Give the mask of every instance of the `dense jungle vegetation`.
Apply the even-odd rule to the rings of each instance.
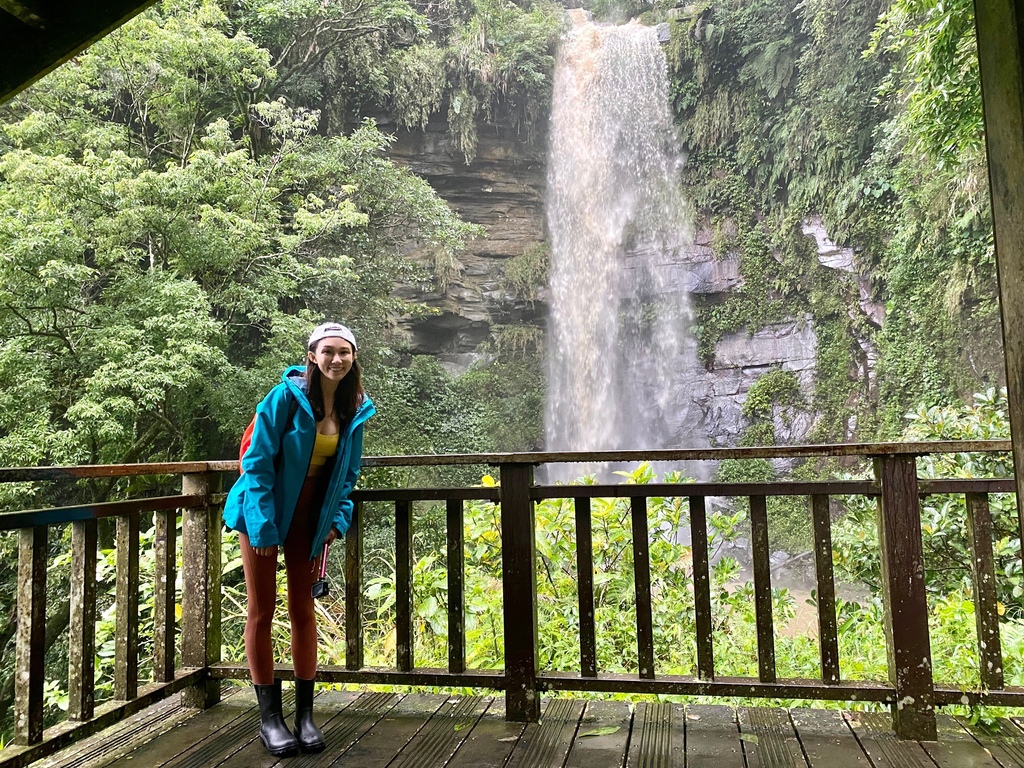
[[[345,319],[359,336],[367,386],[381,411],[366,435],[370,454],[514,450],[536,444],[543,391],[538,334],[527,329],[491,346],[486,363],[455,379],[433,359],[411,357],[394,325],[398,315],[429,311],[394,298],[396,283],[446,284],[467,241],[486,234],[459,218],[425,182],[388,160],[389,137],[365,116],[383,111],[411,130],[441,115],[466,162],[473,160],[479,127],[499,120],[526,135],[542,134],[563,7],[547,0],[336,0],[165,0],[0,109],[0,466],[114,463],[230,456],[255,404],[296,355],[297,339],[325,316]],[[1003,376],[971,0],[724,0],[686,5],[594,1],[599,17],[671,22],[673,33],[668,52],[674,110],[688,160],[681,179],[721,258],[738,253],[744,284],[734,296],[696,305],[698,339],[707,365],[722,334],[807,315],[820,340],[814,410],[817,440],[1005,433],[1005,409],[996,393],[965,401]],[[933,521],[935,656],[949,665],[942,679],[970,684],[973,635],[960,510],[938,501],[927,513]],[[478,504],[467,514],[470,578],[469,663],[484,667],[501,663],[500,611],[495,601],[495,509]],[[544,544],[548,578],[540,586],[549,667],[569,667],[573,616],[548,610],[572,584],[571,513],[554,504],[539,506],[537,525],[555,531]],[[657,627],[662,668],[689,672],[693,656],[686,548],[666,539],[651,550],[664,582]],[[731,673],[750,672],[753,617],[748,587],[735,585],[735,562],[725,557],[716,569],[716,642]],[[443,652],[444,569],[436,533],[428,523],[416,543],[417,655],[425,662]],[[603,582],[598,613],[601,662],[610,671],[632,643],[628,548]],[[1024,605],[1011,501],[995,505],[1005,579],[1007,684],[1020,684],[1024,638],[1015,620]],[[846,675],[880,677],[885,663],[877,597],[864,605],[840,605]],[[67,622],[67,546],[53,541],[48,713],[55,720],[67,698],[62,631]],[[53,484],[0,485],[0,508],[32,508],[154,490],[139,483]],[[383,527],[371,543],[371,658],[389,652],[393,568]],[[836,533],[838,562],[870,585],[874,571],[870,512],[850,502],[847,527]],[[749,403],[747,442],[772,442],[774,410],[797,406],[791,381],[775,374]],[[856,248],[865,282],[821,266],[799,224],[810,214],[821,215],[834,242]],[[11,712],[15,590],[0,589],[0,713]],[[237,544],[226,541],[226,654],[240,659]],[[816,658],[813,638],[793,638],[779,648],[780,674],[809,675]],[[623,509],[612,503],[594,512],[609,554],[628,536]],[[108,595],[97,641],[102,681],[112,666],[112,611]],[[15,537],[0,535],[0,584],[14,583]],[[713,522],[720,542],[736,537],[743,515],[721,513]],[[340,618],[333,608],[322,615],[325,659],[340,651],[330,626]],[[665,502],[651,530],[685,522],[685,510]],[[1008,466],[973,463],[935,471],[1006,474]],[[861,310],[864,300],[885,304],[884,324]],[[765,466],[725,467],[736,479],[756,476]],[[779,592],[777,616],[793,613],[793,597]],[[112,539],[106,531],[104,578],[110,577]],[[382,473],[368,482],[405,482],[411,477]],[[650,482],[650,469],[640,468],[627,481]],[[412,248],[431,254],[427,262],[407,259]],[[532,284],[509,268],[509,285]],[[471,468],[453,479],[480,482]],[[804,511],[785,516],[799,529]]]

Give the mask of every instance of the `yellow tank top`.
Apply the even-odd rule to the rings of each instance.
[[[331,435],[324,435],[317,432],[314,447],[307,476],[317,476],[320,472],[328,459],[337,452],[339,438],[339,434]]]

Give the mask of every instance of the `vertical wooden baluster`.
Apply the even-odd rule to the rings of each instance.
[[[639,677],[643,679],[655,679],[654,650],[650,568],[650,546],[647,519],[647,498],[635,497],[631,501],[631,507],[635,587]]]
[[[900,738],[922,741],[936,740],[936,726],[927,603],[925,590],[922,533],[915,456],[895,455],[875,459],[875,470],[881,489],[878,526],[880,545],[886,635],[889,660],[889,677],[895,688],[896,703],[893,707],[894,729]]]
[[[446,503],[447,557],[448,610],[448,647],[449,671],[453,673],[465,672],[465,642],[464,533],[463,501],[448,499]]]
[[[155,682],[169,682],[175,678],[175,653],[176,553],[176,532],[177,512],[172,510],[162,510],[155,513],[154,568],[154,626],[153,649],[153,673]]]
[[[140,519],[138,512],[117,518],[116,537],[116,609],[115,642],[114,698],[120,700],[135,699],[138,690],[139,549]]]
[[[980,678],[984,688],[992,690],[1003,689],[1004,679],[995,577],[992,524],[988,495],[983,493],[966,493],[968,533],[972,556],[972,577],[979,648]]]
[[[222,526],[220,509],[207,503],[203,506],[186,509],[183,513],[182,559],[182,631],[181,650],[182,666],[206,670],[220,660],[221,642],[221,536]],[[207,709],[220,701],[220,681],[206,676],[195,685],[182,691],[182,706]],[[220,474],[184,474],[182,485],[182,494],[209,497],[220,490]]]
[[[697,677],[703,680],[714,680],[715,675],[713,647],[712,611],[711,606],[709,552],[705,501],[705,497],[689,497],[689,507],[691,534],[691,553],[693,568],[693,582],[694,586],[697,659]]]
[[[836,684],[840,682],[840,675],[832,550],[831,526],[828,496],[815,494],[812,498],[812,522],[813,526],[815,570],[817,587],[817,603],[819,647],[820,653],[822,681],[827,684]]]
[[[17,623],[16,638],[14,744],[31,745],[43,741],[43,695],[45,676],[45,650],[47,551],[47,526],[20,529],[17,595]]]
[[[540,695],[537,689],[538,635],[536,589],[536,551],[534,506],[529,492],[533,482],[533,466],[526,464],[502,464],[500,480],[503,609],[505,644],[506,719],[519,722],[538,722],[540,714]]]
[[[70,720],[81,721],[92,719],[95,709],[95,694],[94,690],[95,668],[96,576],[97,552],[97,521],[91,519],[72,523],[72,558],[70,586],[69,673],[69,699],[68,716]]]
[[[411,671],[414,663],[413,655],[412,600],[412,523],[411,502],[398,500],[395,504],[396,534],[396,647],[397,667],[398,671]]]
[[[580,629],[580,651],[582,675],[586,677],[597,677],[596,648],[596,632],[594,610],[593,546],[590,498],[575,498],[574,504],[575,508],[578,597],[578,605]]]
[[[346,669],[351,670],[360,670],[363,666],[362,584],[363,528],[364,506],[359,502],[355,502],[350,527],[346,535],[345,586],[345,596],[346,612],[345,621],[346,643]]]
[[[758,650],[759,678],[761,682],[776,682],[776,674],[769,541],[767,523],[766,500],[765,496],[750,496],[750,510],[756,619]]]

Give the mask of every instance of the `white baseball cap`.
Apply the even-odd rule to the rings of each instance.
[[[318,326],[314,329],[309,337],[307,346],[311,348],[319,341],[328,337],[339,337],[347,341],[352,345],[353,351],[355,351],[357,347],[355,336],[349,328],[339,323],[332,322],[328,322]]]

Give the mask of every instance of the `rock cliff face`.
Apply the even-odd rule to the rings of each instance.
[[[436,355],[452,373],[461,373],[483,356],[479,347],[490,339],[494,326],[530,322],[544,326],[548,309],[544,290],[535,303],[520,301],[502,285],[506,261],[545,240],[544,206],[545,170],[542,136],[530,143],[502,127],[480,126],[478,156],[468,166],[449,138],[442,120],[422,131],[394,130],[396,139],[391,151],[392,158],[426,179],[465,220],[481,225],[488,235],[473,242],[461,259],[460,273],[444,292],[431,292],[415,286],[401,286],[400,295],[431,307],[436,314],[402,320],[414,353]],[[676,385],[685,415],[677,426],[681,446],[736,445],[746,424],[741,411],[751,386],[767,371],[778,368],[794,372],[807,402],[813,396],[817,341],[810,319],[802,316],[764,328],[754,333],[740,332],[724,336],[715,347],[712,368],[696,365],[679,373]],[[741,284],[738,256],[728,254],[721,258],[712,251],[710,232],[697,231],[693,244],[685,247],[667,267],[675,274],[670,282],[689,294],[726,294]],[[858,274],[855,253],[833,245],[819,217],[804,223],[804,234],[816,241],[820,264],[848,273],[861,285],[861,312],[879,327],[884,320],[884,307],[871,301],[868,277]],[[813,413],[795,412],[776,419],[776,432],[781,442],[804,442],[813,427]],[[866,343],[862,347],[870,368],[876,352]]]
[[[464,220],[481,225],[487,236],[473,241],[461,259],[459,274],[443,293],[426,291],[414,286],[402,286],[398,295],[429,306],[437,313],[425,317],[403,319],[401,326],[409,333],[413,353],[436,355],[453,373],[461,373],[479,357],[478,347],[490,338],[492,326],[534,320],[547,314],[543,301],[530,304],[518,300],[501,286],[505,262],[545,240],[543,198],[545,179],[542,136],[530,141],[501,126],[479,126],[477,158],[467,165],[461,152],[452,144],[444,120],[432,121],[425,131],[408,131],[381,123],[381,130],[391,130],[396,138],[390,152],[391,158],[427,180]]]

